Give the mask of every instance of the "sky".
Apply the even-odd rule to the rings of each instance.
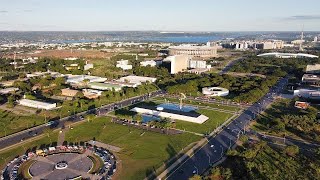
[[[320,0],[215,0],[0,0],[0,31],[78,31],[131,31],[135,30],[176,31],[300,31],[304,27],[304,31],[320,31]]]

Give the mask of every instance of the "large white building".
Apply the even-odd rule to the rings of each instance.
[[[116,67],[121,68],[123,70],[128,70],[132,69],[133,66],[131,65],[129,65],[129,60],[120,60],[122,61],[117,61]]]
[[[18,101],[19,105],[25,106],[33,108],[40,109],[51,110],[56,108],[56,103],[50,103],[38,101],[26,99],[22,99]]]

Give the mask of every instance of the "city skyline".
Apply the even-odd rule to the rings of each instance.
[[[223,2],[204,0],[195,2],[183,1],[169,1],[167,0],[150,2],[145,0],[137,2],[130,2],[129,0],[109,1],[92,1],[88,2],[83,0],[78,1],[72,0],[66,2],[60,1],[47,1],[31,0],[26,3],[20,0],[2,2],[2,6],[0,9],[0,30],[3,31],[147,31],[151,30],[158,31],[300,31],[304,25],[304,31],[316,31],[320,30],[320,24],[316,22],[320,21],[320,14],[317,8],[320,4],[320,2],[313,0],[307,0],[300,6],[288,0],[279,2],[274,0],[256,3],[256,1],[250,0],[245,3],[236,1]]]

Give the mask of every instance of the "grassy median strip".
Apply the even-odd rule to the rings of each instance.
[[[31,160],[33,159],[29,160],[25,162],[20,166],[19,170],[19,174],[21,174],[21,176],[25,179],[32,179],[32,176],[29,172],[29,170],[32,165],[32,164],[36,162],[36,160]]]
[[[94,154],[93,154],[89,156],[88,155],[89,160],[90,158],[93,163],[93,166],[92,167],[89,171],[88,173],[93,174],[98,173],[101,168],[103,167],[103,160],[102,162],[101,158]]]

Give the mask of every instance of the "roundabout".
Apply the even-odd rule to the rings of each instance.
[[[34,152],[30,152],[11,161],[3,171],[2,178],[5,179],[39,179],[54,180],[77,179],[110,179],[116,170],[116,159],[108,150],[97,147],[67,146],[58,146],[56,147],[51,147],[47,149],[41,149]]]

